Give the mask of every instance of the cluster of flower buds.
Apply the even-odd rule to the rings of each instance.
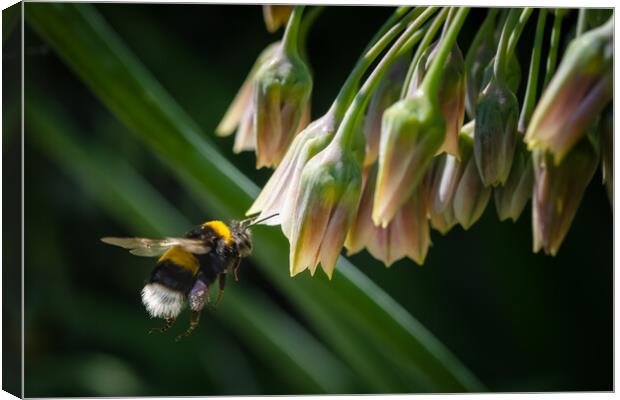
[[[468,8],[400,7],[376,34],[351,73],[331,108],[321,117],[308,124],[312,80],[307,63],[297,50],[303,7],[264,6],[265,23],[270,32],[287,23],[283,39],[264,50],[218,129],[218,134],[227,135],[237,129],[234,151],[255,150],[258,166],[277,167],[247,214],[279,215],[266,223],[280,226],[290,242],[290,276],[308,269],[313,276],[319,266],[331,278],[343,247],[352,255],[364,249],[387,266],[405,257],[423,265],[431,246],[431,227],[444,235],[458,225],[467,230],[480,219],[492,197],[500,220],[517,220],[532,199],[533,250],[555,255],[567,233],[586,189],[599,165],[611,200],[613,120],[610,104],[612,100],[613,16],[579,10],[580,27],[564,53],[560,53],[560,29],[567,12],[529,9],[489,10],[464,58],[456,40],[468,14]],[[522,68],[515,49],[531,15],[538,15],[525,96],[517,98]],[[542,94],[538,100],[537,91],[546,20],[550,13],[553,20]]]

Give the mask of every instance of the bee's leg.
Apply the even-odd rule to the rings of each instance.
[[[219,291],[216,299],[213,305],[213,309],[215,310],[221,301],[222,300],[226,284],[226,282],[227,274],[223,273],[219,275]]]
[[[174,323],[176,320],[176,318],[166,318],[165,320],[165,324],[161,327],[155,327],[149,330],[149,334],[153,334],[151,333],[156,332],[162,333],[169,329]]]
[[[238,271],[241,264],[241,260],[239,257],[236,262],[234,267],[233,268],[233,274],[235,282],[238,282],[239,280],[238,275]]]
[[[195,329],[198,325],[201,311],[200,310],[196,311],[192,310],[191,314],[190,325],[188,329],[182,334],[178,335],[175,340],[177,342],[190,335]]]

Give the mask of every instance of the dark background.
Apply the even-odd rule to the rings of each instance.
[[[148,329],[159,322],[149,320],[140,302],[139,291],[151,268],[151,260],[131,258],[128,254],[103,246],[98,239],[106,235],[132,235],[119,221],[112,219],[85,187],[45,149],[29,140],[26,120],[25,177],[26,396],[281,394],[309,393],[313,391],[277,375],[272,358],[249,347],[216,314],[204,317],[199,333],[185,343],[175,344],[170,337],[146,335]],[[498,221],[492,200],[480,221],[466,232],[457,226],[444,237],[432,231],[433,244],[423,268],[406,259],[387,269],[363,251],[351,260],[443,342],[491,391],[612,391],[612,314],[613,278],[612,211],[598,171],[585,195],[571,229],[556,258],[532,253],[530,205],[516,223]],[[280,35],[266,33],[259,6],[97,4],[98,11],[163,85],[205,131],[212,133],[260,51]],[[190,201],[184,188],[151,152],[135,139],[26,24],[26,85],[36,86],[49,104],[67,112],[80,129],[81,140],[94,146],[115,149],[187,218],[198,222],[211,213]],[[365,44],[393,9],[385,7],[331,7],[318,18],[308,38],[308,52],[314,74],[313,117],[320,116],[328,107]],[[297,310],[253,266],[247,259],[239,287],[260,290],[312,333]],[[212,138],[223,154],[259,185],[267,180],[270,170],[255,170],[253,153],[232,154],[232,138]],[[458,40],[465,52],[486,11],[473,9]],[[536,13],[521,38],[518,51],[525,82]],[[19,135],[6,132],[2,157],[10,157],[19,151]],[[575,13],[565,20],[565,33],[574,23]],[[5,235],[5,248],[19,243]]]

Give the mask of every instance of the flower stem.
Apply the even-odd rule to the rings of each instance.
[[[505,72],[507,62],[508,54],[508,45],[509,33],[512,29],[517,21],[518,15],[518,9],[511,9],[509,14],[503,26],[498,48],[495,58],[493,72],[496,78],[503,79]]]
[[[358,61],[340,91],[335,101],[335,116],[338,121],[342,118],[352,101],[358,89],[360,81],[363,75],[390,42],[406,27],[408,23],[415,19],[415,24],[420,20],[420,25],[433,14],[438,7],[431,7],[427,8],[417,8],[409,12],[403,19],[393,26],[384,25],[379,31],[385,31],[380,38],[376,40],[376,43],[369,45],[363,55]]]
[[[353,140],[358,133],[354,128],[358,118],[365,108],[370,98],[372,93],[383,76],[392,63],[396,60],[400,50],[420,28],[421,26],[435,10],[431,6],[417,18],[407,28],[390,48],[370,75],[366,80],[364,84],[355,97],[352,103],[348,108],[341,124],[333,140],[341,144],[343,147],[348,148],[353,144]]]
[[[586,26],[586,9],[584,8],[580,8],[579,10],[576,31],[576,35],[577,37],[584,33]]]
[[[470,46],[466,55],[465,62],[465,70],[470,71],[471,66],[475,60],[477,54],[477,50],[483,40],[487,39],[489,35],[493,35],[493,30],[496,17],[499,11],[499,8],[491,8],[488,12],[486,17],[475,36]]]
[[[421,86],[422,91],[430,95],[432,99],[437,99],[442,77],[442,70],[450,52],[456,41],[458,35],[470,10],[468,7],[461,7],[458,11],[443,41],[440,43],[437,54],[428,71]]]
[[[538,79],[539,73],[543,39],[547,12],[546,8],[541,8],[538,17],[534,42],[532,49],[532,54],[530,62],[527,86],[518,125],[518,132],[525,133],[526,127],[532,115],[536,103]]]
[[[559,12],[559,10],[556,10],[554,21],[551,33],[550,43],[550,47],[547,60],[545,77],[544,79],[543,88],[546,87],[551,78],[554,74],[557,62],[557,57],[560,43],[561,27],[563,17],[563,13]]]
[[[533,8],[524,8],[522,11],[520,16],[510,36],[508,44],[508,53],[513,52],[517,44],[523,30],[533,11]]]
[[[401,90],[401,99],[409,94],[411,81],[416,67],[423,53],[431,43],[439,29],[446,19],[449,9],[445,7],[435,18],[432,23],[419,46],[416,50],[416,52],[411,62],[407,73],[406,78]]]
[[[289,19],[287,25],[282,41],[284,52],[291,57],[299,57],[298,45],[299,41],[299,29],[301,21],[302,16],[305,6],[295,6]]]

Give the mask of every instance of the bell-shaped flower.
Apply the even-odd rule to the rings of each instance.
[[[453,205],[454,217],[465,230],[469,229],[481,216],[488,203],[491,192],[491,188],[484,185],[478,172],[473,154],[473,146],[472,139],[468,131],[464,131],[459,135],[460,143],[460,148],[462,152],[461,163],[462,172],[453,199]],[[474,128],[474,141],[477,133]]]
[[[366,168],[362,195],[355,219],[347,236],[345,243],[349,255],[357,253],[365,247],[373,257],[381,261],[388,267],[396,261],[404,257],[408,257],[418,264],[422,265],[431,244],[429,226],[426,214],[427,208],[427,197],[422,184],[414,192],[409,200],[403,205],[386,228],[374,225],[371,217],[377,168],[376,164]]]
[[[457,223],[453,209],[453,199],[464,168],[464,163],[453,155],[445,154],[435,159],[433,168],[427,175],[429,187],[428,216],[431,222],[431,226],[444,235]],[[459,154],[463,153],[470,158],[471,150],[471,138],[473,134],[474,121],[471,121],[463,126],[459,134]]]
[[[514,155],[517,138],[518,103],[515,96],[503,81],[493,77],[482,93],[477,106],[474,133],[474,159],[484,186],[494,186],[503,185],[506,181],[510,172]]]
[[[399,100],[403,83],[406,77],[409,59],[408,60],[409,52],[395,60],[383,77],[371,97],[364,120],[363,130],[366,140],[366,147],[364,164],[365,166],[373,164],[377,158],[380,138],[382,117],[385,110]]]
[[[444,141],[446,129],[441,111],[425,94],[422,90],[418,90],[412,97],[401,100],[386,110],[383,117],[379,151],[377,185],[375,191],[372,218],[375,224],[386,227],[401,207],[409,198],[422,179],[431,161]]]
[[[293,10],[293,6],[287,5],[283,5],[273,4],[271,5],[263,5],[262,7],[264,20],[267,31],[271,33],[277,31],[280,27],[285,26]]]
[[[441,202],[443,208],[441,212],[436,212],[434,204],[441,182],[444,168],[449,155],[445,154],[434,158],[423,179],[422,185],[426,188],[427,217],[432,228],[438,231],[443,235],[447,234],[457,223],[454,216],[452,203],[453,195],[447,203]]]
[[[270,219],[264,223],[271,225],[281,224],[284,235],[290,238],[290,219],[292,203],[298,194],[302,170],[308,161],[327,146],[332,139],[337,127],[337,123],[332,108],[324,116],[313,122],[296,136],[283,159],[274,172],[246,214],[252,215],[260,212],[259,219],[272,215],[279,214],[275,217]]]
[[[254,125],[254,78],[260,66],[276,52],[282,46],[279,41],[269,45],[262,51],[241,87],[239,91],[216,129],[216,135],[223,137],[228,136],[237,130],[233,150],[236,154],[242,151],[253,151],[256,147]]]
[[[442,145],[438,150],[438,154],[444,152],[459,157],[458,150],[458,139],[459,131],[463,124],[465,108],[466,81],[463,56],[459,47],[455,44],[451,49],[443,66],[441,72],[441,82],[439,90],[439,99],[441,111],[445,122],[446,129],[444,141]],[[421,84],[430,66],[437,54],[439,48],[436,43],[425,50],[422,54],[413,74],[410,88],[418,88]]]
[[[556,255],[569,229],[586,188],[595,173],[598,162],[598,151],[597,146],[591,139],[589,135],[585,135],[566,155],[560,164],[556,164],[553,156],[550,152],[535,148],[532,153],[534,176],[534,184],[532,208],[533,251],[537,252],[543,248],[546,254]]]
[[[613,18],[604,25],[578,36],[569,45],[559,67],[542,96],[535,110],[525,138],[529,148],[550,151],[554,156],[554,161],[559,164],[573,146],[580,140],[586,128],[603,109],[613,96]]]
[[[291,54],[282,47],[259,68],[254,79],[255,89],[254,98],[255,106],[254,123],[256,143],[257,168],[266,166],[270,167],[278,165],[292,141],[298,129],[302,115],[308,103],[313,84],[311,75],[307,66],[297,54]]]
[[[313,275],[319,263],[330,279],[347,234],[356,214],[361,192],[362,178],[361,169],[363,151],[354,152],[346,148],[338,141],[334,139],[329,145],[310,160],[303,169],[298,193],[291,211],[290,246],[290,272],[292,277],[308,268]]]
[[[531,153],[527,150],[526,146],[522,141],[518,141],[509,177],[503,186],[494,188],[494,196],[495,204],[498,216],[501,221],[509,219],[516,221],[521,214],[532,194],[533,180],[533,170],[531,158]]]

